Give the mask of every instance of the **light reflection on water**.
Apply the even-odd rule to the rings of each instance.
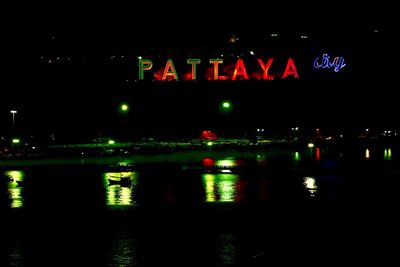
[[[216,247],[216,251],[217,255],[218,255],[217,260],[218,265],[225,266],[230,266],[237,263],[237,248],[235,242],[235,237],[232,233],[228,233],[226,234],[219,234],[217,237]]]
[[[385,148],[384,151],[384,159],[387,160],[391,160],[392,158],[392,152],[391,148]]]
[[[25,256],[23,252],[23,246],[20,241],[15,241],[10,244],[8,253],[9,255],[10,265],[8,266],[25,266],[24,263],[24,258]]]
[[[295,162],[297,162],[301,160],[300,154],[297,150],[295,153],[294,151],[294,155],[293,158]]]
[[[320,161],[321,159],[320,149],[318,146],[315,150],[315,159],[316,161]]]
[[[259,200],[269,200],[272,195],[272,199],[286,189],[286,185],[290,189],[292,185],[292,180],[288,179],[286,183],[281,183],[285,176],[280,177],[278,171],[275,177],[270,178],[270,173],[266,171],[266,174],[256,172],[255,176],[250,176],[254,173],[244,173],[236,174],[237,171],[243,171],[226,158],[220,161],[209,159],[203,160],[205,167],[216,167],[217,173],[204,173],[200,175],[197,171],[191,176],[184,176],[185,179],[195,179],[196,183],[186,183],[187,180],[174,179],[173,174],[167,176],[159,170],[156,174],[163,177],[163,180],[150,180],[148,184],[153,185],[161,181],[159,186],[163,189],[166,187],[171,187],[170,193],[180,196],[188,196],[188,194],[181,194],[181,191],[192,189],[187,187],[192,187],[201,188],[199,196],[195,201],[203,201],[203,195],[207,203],[223,203],[240,202],[241,197],[249,197],[250,194],[253,200],[259,194]],[[138,178],[144,177],[145,173],[141,175],[135,172],[110,172],[106,173],[100,178],[101,171],[96,170],[95,175],[91,176],[95,178],[96,184],[91,185],[93,180],[83,183],[83,188],[97,188],[99,195],[89,194],[84,190],[76,191],[69,181],[65,181],[60,179],[53,183],[43,183],[39,182],[45,172],[50,173],[46,168],[43,172],[38,172],[36,177],[28,170],[29,177],[27,179],[23,171],[16,170],[4,172],[4,177],[7,181],[4,185],[4,198],[9,197],[8,205],[12,208],[19,208],[24,207],[28,210],[33,197],[30,194],[26,194],[26,202],[24,198],[24,190],[28,191],[32,191],[36,190],[35,197],[41,198],[35,202],[41,204],[42,197],[46,199],[47,195],[44,192],[50,188],[57,192],[51,196],[58,196],[51,200],[55,202],[62,201],[64,196],[73,197],[81,197],[85,200],[95,196],[106,200],[107,206],[111,209],[116,206],[122,206],[126,207],[135,206],[137,203]],[[313,178],[314,172],[298,175],[296,171],[295,196],[308,196],[312,197],[312,203],[318,203],[320,199],[324,200],[327,197],[341,200],[342,188],[339,179],[346,180],[342,177],[337,177],[335,172],[331,173],[330,170],[335,169],[338,165],[335,160],[330,159],[323,150],[321,163],[322,168],[328,171],[328,175],[320,174]],[[205,238],[206,242],[203,247],[210,247],[210,254],[217,263],[222,266],[227,266],[236,264],[247,256],[248,251],[244,248],[248,245],[246,238],[236,232],[230,233],[230,229],[226,230],[229,225],[224,223],[227,221],[221,221],[221,228],[224,233],[214,232]],[[139,264],[138,261],[148,260],[147,255],[154,255],[153,245],[146,247],[136,239],[129,234],[107,239],[106,250],[104,250],[105,259],[107,266],[131,266]],[[8,245],[8,255],[13,264],[4,266],[20,266],[26,262],[29,264],[30,243],[17,243],[15,246],[14,241]],[[396,163],[398,159],[398,152],[394,146],[393,149],[387,148],[371,149],[371,158],[367,163],[376,160],[389,160]],[[300,166],[309,159],[319,161],[319,148],[317,147],[311,158],[309,153],[299,152],[288,154],[290,157],[284,159],[295,165],[300,161]],[[154,243],[165,243],[169,244],[170,239],[154,234]],[[365,159],[365,147],[357,150],[357,159],[361,160]],[[264,164],[266,156],[263,154],[259,154],[256,159],[257,166]],[[316,247],[320,245],[319,235],[314,239],[305,241]],[[264,234],[269,233],[272,228],[266,227],[263,224],[262,228],[253,228]],[[141,193],[156,197],[156,194],[152,195],[151,187],[146,188],[139,186],[139,190],[149,190]],[[303,236],[304,232],[301,232],[293,238],[293,242],[298,242],[298,236]],[[282,228],[276,228],[282,232],[287,231],[287,227],[282,226]],[[150,234],[145,233],[143,238],[147,241]],[[29,187],[36,181],[39,186]],[[126,224],[122,226],[134,228],[134,226]],[[29,179],[29,183],[24,186],[24,181]],[[214,227],[214,222],[210,220],[211,227]],[[308,248],[300,247],[304,251],[308,251]],[[350,198],[358,196],[355,194],[349,196]],[[342,198],[347,197],[347,190]],[[100,186],[103,180],[104,189]],[[111,231],[122,231],[117,228]],[[179,256],[183,254],[177,249]],[[361,184],[362,188],[366,188],[364,184]],[[45,257],[39,254],[38,258]],[[165,191],[160,189],[157,193]],[[375,192],[373,187],[370,192]],[[168,227],[165,231],[171,231]],[[165,261],[162,257],[159,261]],[[250,242],[254,240],[249,237]],[[63,194],[68,191],[70,194]],[[271,160],[271,165],[275,162]],[[202,184],[197,184],[201,180]],[[302,194],[297,194],[298,190]],[[320,205],[325,205],[322,201]],[[247,216],[243,221],[247,221]],[[122,223],[118,220],[117,224]],[[193,232],[199,230],[196,228]],[[92,175],[92,171],[88,174]],[[248,231],[246,227],[244,231]],[[264,261],[268,261],[267,257]]]
[[[137,184],[137,173],[133,172],[108,172],[103,174],[103,181],[106,191],[106,205],[110,207],[117,206],[132,206],[136,205],[135,192]]]
[[[211,174],[207,173],[202,175],[202,179],[206,194],[206,202],[234,202],[237,194],[236,185],[240,177],[236,174],[228,173],[215,174]]]
[[[313,177],[304,177],[303,179],[303,183],[306,189],[308,190],[311,197],[315,197],[316,193],[317,193],[318,187],[316,183],[316,179]]]
[[[6,171],[4,172],[4,176],[9,180],[7,184],[8,196],[9,196],[10,204],[10,208],[22,208],[24,204],[23,189],[23,184],[25,176],[25,172],[18,170],[13,170],[11,171]]]
[[[108,259],[107,266],[134,266],[138,265],[137,252],[137,240],[130,238],[117,238],[112,240],[110,249],[109,254],[107,258]]]
[[[367,148],[365,151],[365,159],[370,159],[370,150]]]
[[[217,160],[215,164],[216,166],[216,167],[220,168],[224,168],[228,169],[234,167],[238,166],[237,165],[237,163],[235,159],[231,158],[227,158],[222,160]]]

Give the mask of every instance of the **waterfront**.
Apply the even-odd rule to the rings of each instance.
[[[345,263],[359,264],[375,260],[381,264],[395,260],[390,241],[396,239],[397,229],[396,211],[399,203],[397,189],[400,184],[398,147],[352,149],[347,152],[308,147],[298,150],[269,150],[244,153],[228,151],[206,155],[190,152],[170,156],[160,155],[166,162],[152,160],[154,155],[147,156],[137,163],[130,157],[115,157],[110,160],[98,158],[84,161],[33,162],[36,164],[3,164],[1,187],[1,217],[5,225],[2,232],[1,266],[58,266],[62,264],[104,266],[193,265],[211,266],[307,264],[313,266],[341,265]],[[119,162],[123,169],[116,171],[114,163]],[[129,183],[120,183],[118,179],[129,179]]]

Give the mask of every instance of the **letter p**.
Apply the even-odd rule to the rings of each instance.
[[[151,60],[145,59],[139,59],[138,63],[139,75],[139,80],[143,80],[144,78],[144,71],[147,71],[152,69],[153,64]]]

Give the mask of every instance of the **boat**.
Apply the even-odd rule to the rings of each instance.
[[[119,185],[125,187],[126,187],[130,186],[132,182],[130,178],[130,176],[111,176],[111,175],[106,179],[108,179],[109,185]]]

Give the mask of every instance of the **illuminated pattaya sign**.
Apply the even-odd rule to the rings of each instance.
[[[320,57],[315,58],[314,63],[314,68],[318,69],[321,68],[325,69],[326,68],[332,69],[336,72],[339,72],[342,68],[346,66],[345,62],[344,61],[344,57],[335,57],[331,62],[330,57],[328,54],[324,54]]]
[[[299,75],[294,61],[292,58],[288,58],[283,72],[281,75],[273,75],[269,73],[274,61],[274,58],[268,58],[267,60],[257,59],[258,65],[258,71],[248,74],[244,60],[240,58],[235,63],[233,68],[229,71],[225,71],[225,75],[220,75],[220,65],[223,66],[223,59],[215,58],[217,59],[209,59],[208,63],[208,70],[205,76],[207,80],[247,80],[251,79],[266,80],[272,80],[276,77],[283,79],[288,78],[294,78],[298,79]],[[172,59],[168,59],[162,71],[154,74],[154,80],[159,80],[163,81],[170,80],[178,80],[179,78],[176,68]],[[201,59],[189,58],[186,62],[188,66],[188,72],[181,76],[183,80],[197,80],[198,76],[197,69],[197,65],[202,64]],[[152,70],[153,66],[153,61],[139,57],[138,62],[138,76],[139,80],[145,80],[145,72]]]

